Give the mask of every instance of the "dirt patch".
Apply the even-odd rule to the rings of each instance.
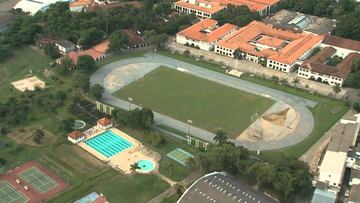
[[[38,125],[32,125],[24,128],[20,128],[13,130],[10,134],[9,132],[8,137],[20,144],[29,145],[39,147],[45,146],[56,142],[58,138],[57,137],[57,136],[52,133],[48,131],[41,125],[37,124]],[[44,136],[41,141],[41,144],[36,144],[33,140],[33,135],[36,129],[42,130],[44,132]]]
[[[262,141],[278,140],[291,134],[297,126],[300,120],[300,116],[294,109],[287,105],[286,105],[281,108],[284,109],[276,112],[270,113],[259,118],[242,133],[238,137],[237,139],[241,139],[253,142]]]
[[[36,89],[34,88],[39,88],[44,89],[45,87],[45,82],[41,81],[40,79],[35,76],[31,76],[33,77],[29,77],[19,80],[15,81],[11,83],[14,87],[22,92],[27,91],[25,90],[33,91]]]
[[[79,171],[85,173],[91,173],[98,174],[98,172],[106,167],[107,165],[90,154],[78,146],[76,145],[63,144],[59,146],[58,146],[55,151],[59,156],[58,157],[63,161],[73,166]],[[62,154],[66,154],[67,155],[62,155]]]

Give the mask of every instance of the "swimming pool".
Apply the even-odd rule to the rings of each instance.
[[[153,161],[149,160],[140,160],[138,161],[137,162],[138,166],[140,167],[139,172],[143,173],[147,173],[155,169],[155,163]]]
[[[108,130],[84,142],[86,144],[94,149],[103,155],[108,158],[120,152],[133,146],[133,144],[128,141],[110,130]]]

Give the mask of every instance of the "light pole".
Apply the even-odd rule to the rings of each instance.
[[[192,120],[187,120],[188,126],[188,136],[190,136],[190,127],[192,123]]]
[[[129,112],[131,108],[131,104],[133,100],[134,99],[130,97],[128,98],[129,106]]]

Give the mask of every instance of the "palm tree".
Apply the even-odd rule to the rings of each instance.
[[[296,87],[299,83],[300,82],[298,78],[294,78],[294,81],[293,79],[292,84]]]
[[[216,142],[214,143],[221,145],[227,142],[228,138],[225,131],[224,131],[220,129],[215,132],[215,137],[212,139]]]
[[[137,169],[141,169],[138,163],[136,161],[135,163],[130,165],[130,169],[131,173],[135,173]]]
[[[278,77],[274,75],[274,76],[271,77],[271,81],[274,83],[278,83],[279,82],[279,78]]]
[[[335,98],[336,96],[340,91],[341,93],[341,88],[337,83],[334,87],[333,85],[333,90],[335,94]]]
[[[287,79],[284,79],[280,80],[281,85],[286,86],[290,85],[289,84],[288,80]]]

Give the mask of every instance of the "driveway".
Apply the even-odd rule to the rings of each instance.
[[[259,95],[265,94],[269,95],[279,104],[288,104],[300,114],[300,119],[298,127],[288,136],[278,140],[268,141],[251,142],[244,140],[230,140],[238,146],[244,146],[251,150],[272,150],[279,149],[296,144],[306,138],[312,131],[314,127],[314,119],[311,113],[307,107],[314,107],[316,102],[263,86],[220,73],[205,69],[198,66],[160,55],[150,51],[145,57],[134,58],[122,60],[105,65],[92,75],[90,81],[91,85],[98,84],[102,85],[105,89],[103,96],[104,102],[117,107],[128,110],[129,103],[114,96],[111,94],[139,78],[155,69],[161,65],[171,68],[176,69],[180,67],[188,70],[190,74],[228,86],[254,94]],[[167,116],[154,112],[155,116],[155,123],[168,126],[187,133],[187,124]],[[213,144],[214,133],[206,131],[197,127],[191,126],[191,134],[199,138],[207,141]],[[131,110],[140,106],[132,104]]]

